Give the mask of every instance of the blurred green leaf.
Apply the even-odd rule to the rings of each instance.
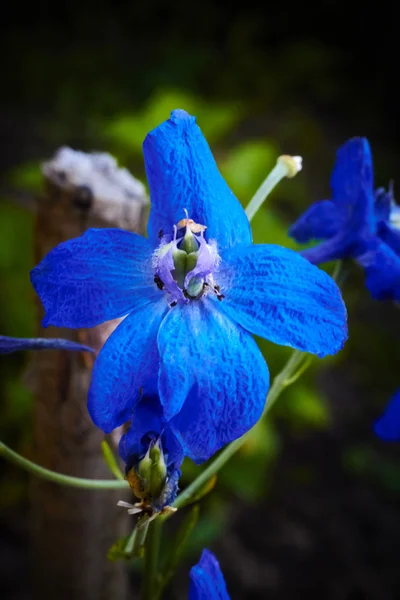
[[[302,429],[306,428],[323,429],[329,425],[330,421],[330,415],[328,405],[321,394],[312,388],[300,382],[296,382],[293,386],[289,387],[277,404],[274,412],[281,418],[289,423],[293,429]]]
[[[209,143],[213,144],[229,132],[237,123],[241,115],[241,111],[238,105],[232,103],[210,104],[183,90],[158,90],[150,99],[144,108],[134,114],[121,114],[104,126],[104,136],[117,147],[142,155],[142,144],[148,132],[155,128],[169,117],[171,111],[178,108],[184,109],[191,114],[196,116],[197,121]]]

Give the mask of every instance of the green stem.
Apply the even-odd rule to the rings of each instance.
[[[145,547],[143,580],[141,596],[142,600],[154,600],[156,592],[157,580],[159,557],[159,553],[161,538],[162,519],[158,517],[150,524],[146,539]]]
[[[41,478],[58,484],[63,486],[67,486],[85,489],[96,489],[100,490],[121,489],[126,489],[128,485],[127,481],[115,480],[101,480],[81,478],[60,474],[40,466],[23,457],[11,449],[2,442],[0,442],[0,456],[2,456],[14,464]]]
[[[272,170],[253,196],[245,210],[247,216],[250,222],[254,216],[270,193],[279,182],[288,175],[288,170],[284,163],[278,162]]]

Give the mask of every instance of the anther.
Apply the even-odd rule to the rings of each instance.
[[[156,274],[154,277],[154,281],[158,289],[163,290],[164,286],[164,284],[160,277]]]

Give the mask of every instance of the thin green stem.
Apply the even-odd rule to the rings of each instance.
[[[0,456],[2,456],[14,464],[35,475],[41,478],[58,484],[64,486],[74,487],[84,489],[102,490],[119,489],[126,489],[128,485],[127,481],[115,480],[100,480],[75,477],[54,472],[46,468],[42,467],[23,457],[11,449],[2,442],[0,442]]]
[[[141,596],[142,600],[153,600],[156,596],[157,579],[159,560],[159,552],[161,540],[162,519],[158,517],[150,524],[146,539],[144,561],[144,569],[142,587],[142,592]]]
[[[266,178],[253,196],[245,210],[247,216],[250,222],[254,216],[270,193],[274,188],[288,173],[287,167],[283,163],[279,162],[276,165]]]

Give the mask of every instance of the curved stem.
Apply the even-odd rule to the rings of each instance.
[[[100,480],[75,477],[54,472],[46,468],[42,467],[23,457],[11,449],[2,442],[0,442],[0,455],[16,465],[37,476],[60,485],[86,489],[108,490],[113,489],[126,489],[128,485],[127,481],[115,480]]]
[[[269,194],[274,188],[288,173],[287,168],[284,163],[278,162],[276,165],[266,178],[253,196],[245,210],[247,216],[250,222],[251,221]]]

